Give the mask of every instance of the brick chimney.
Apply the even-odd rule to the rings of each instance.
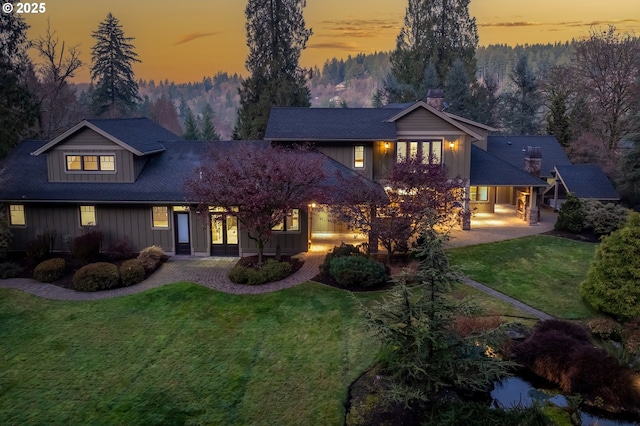
[[[443,111],[444,107],[444,91],[441,89],[429,89],[427,93],[427,104],[432,107],[439,111]]]
[[[536,177],[540,177],[541,173],[542,158],[541,147],[536,147],[528,146],[526,151],[525,158],[524,170],[532,175]]]

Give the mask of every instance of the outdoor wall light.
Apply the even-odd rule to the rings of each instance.
[[[449,141],[449,147],[451,151],[454,151],[455,146],[455,142],[451,141],[450,143]]]
[[[389,142],[385,142],[384,145],[385,153],[387,152],[390,146]]]

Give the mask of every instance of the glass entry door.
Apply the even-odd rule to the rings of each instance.
[[[176,255],[190,255],[191,253],[190,235],[189,224],[189,212],[174,212],[175,232]]]
[[[236,216],[226,216],[215,214],[211,214],[211,255],[216,256],[239,256],[239,248],[238,221]]]

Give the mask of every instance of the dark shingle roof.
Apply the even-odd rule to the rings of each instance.
[[[181,137],[175,134],[145,117],[140,118],[120,119],[92,119],[86,120],[90,123],[137,150],[145,154],[161,151],[164,146],[159,142],[166,141],[184,140]]]
[[[488,136],[487,151],[492,155],[522,170],[524,169],[524,158],[528,146],[537,147],[541,147],[542,158],[541,177],[551,177],[554,166],[572,164],[559,143],[554,136]]]
[[[395,124],[384,121],[401,111],[395,108],[311,108],[273,107],[271,111],[264,139],[271,140],[291,140],[302,141],[325,140],[395,140],[397,136]]]
[[[212,142],[190,141],[170,141],[164,142],[166,150],[151,156],[137,180],[132,183],[70,182],[48,182],[47,155],[32,156],[30,153],[45,145],[47,141],[22,141],[7,157],[0,166],[1,173],[0,200],[10,201],[77,202],[105,203],[112,202],[129,203],[174,202],[180,203],[186,201],[184,183],[186,179],[193,176],[195,169],[206,159],[210,149],[232,149],[240,144],[252,144],[257,147],[267,147],[271,143],[267,141],[218,141]],[[326,180],[324,186],[331,188],[342,183],[336,178],[338,172],[349,178],[355,174],[352,170],[329,158],[325,165]],[[370,185],[378,185],[372,181]]]
[[[547,186],[546,182],[512,165],[507,163],[476,146],[472,145],[471,158],[471,164],[470,185],[475,186],[538,186],[542,187]]]
[[[591,164],[578,164],[570,165],[556,166],[558,175],[568,192],[580,198],[584,198],[600,200],[619,200],[620,196],[611,183],[599,165]]]

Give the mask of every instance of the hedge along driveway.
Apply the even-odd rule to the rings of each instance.
[[[312,283],[269,294],[238,296],[216,292],[190,283],[177,283],[132,296],[92,302],[66,302],[45,300],[14,290],[0,290],[0,424],[198,424],[253,425],[342,424],[348,385],[374,362],[375,345],[362,328],[355,301],[347,292]]]
[[[579,285],[585,278],[589,265],[593,258],[596,245],[550,236],[537,235],[528,237],[480,245],[464,247],[447,250],[451,262],[470,278],[556,317],[566,319],[587,319],[597,315],[582,299],[579,293]]]

